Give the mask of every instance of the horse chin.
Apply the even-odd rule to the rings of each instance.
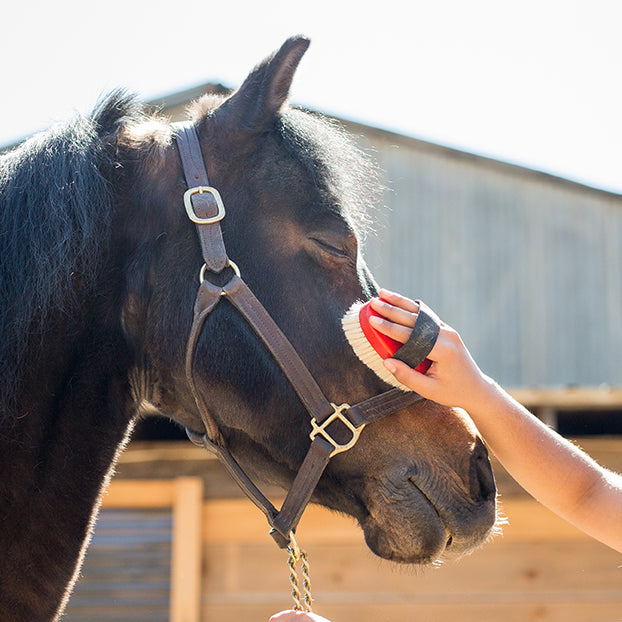
[[[361,524],[366,542],[371,551],[380,557],[397,563],[423,565],[434,563],[440,560],[444,553],[450,537],[432,504],[422,503],[416,514],[418,521],[407,524],[398,520],[398,524],[388,521],[383,517],[370,514]]]
[[[384,490],[380,496],[375,496],[366,503],[368,515],[360,521],[368,547],[379,557],[398,563],[423,565],[436,562],[444,553],[448,542],[451,538],[436,508],[422,492],[414,487],[407,496],[396,496],[394,491]]]
[[[440,495],[430,491],[425,492],[410,480],[404,480],[398,485],[384,481],[365,502],[367,515],[359,520],[368,546],[379,557],[398,563],[422,565],[435,564],[448,557],[456,557],[469,553],[483,544],[494,530],[496,515],[496,504],[494,499],[475,507],[467,502],[461,507],[447,507]]]

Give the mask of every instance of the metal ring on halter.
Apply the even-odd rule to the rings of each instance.
[[[240,271],[237,265],[231,260],[227,258],[227,262],[224,267],[228,267],[232,268],[236,276],[240,277],[241,275]],[[208,269],[207,265],[204,263],[200,271],[199,276],[199,283],[203,283],[205,279],[205,273]]]
[[[330,458],[337,454],[351,449],[356,443],[362,431],[366,424],[363,423],[358,426],[353,425],[352,423],[343,413],[351,408],[349,404],[345,403],[338,406],[331,402],[334,412],[319,424],[314,416],[311,421],[312,430],[309,436],[313,442],[318,434],[322,436],[333,446],[333,450],[329,455]],[[337,419],[345,426],[352,436],[349,442],[341,444],[334,440],[327,431],[327,427]]]

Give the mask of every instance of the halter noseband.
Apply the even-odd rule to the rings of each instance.
[[[184,195],[184,202],[188,216],[195,223],[201,244],[204,264],[200,272],[200,283],[194,306],[194,317],[186,349],[185,373],[205,428],[203,433],[185,429],[191,441],[217,455],[230,474],[246,494],[265,515],[272,528],[270,532],[281,549],[287,547],[305,508],[319,480],[331,457],[353,447],[365,425],[424,399],[416,393],[392,389],[351,406],[346,403],[338,406],[328,401],[291,344],[243,280],[237,267],[227,256],[219,223],[225,215],[225,209],[218,191],[210,186],[197,133],[190,122],[172,124],[188,188]],[[194,382],[193,366],[197,345],[205,320],[224,295],[244,317],[271,353],[311,416],[310,448],[279,511],[252,482],[229,451],[217,426]],[[214,285],[204,278],[207,271],[218,274],[230,266],[235,273],[225,286]],[[329,432],[327,427],[339,421],[351,436],[347,443],[338,443]]]

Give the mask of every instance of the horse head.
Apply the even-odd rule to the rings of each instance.
[[[369,159],[332,122],[287,105],[291,82],[309,41],[299,36],[286,41],[280,50],[259,64],[231,97],[203,97],[191,110],[212,187],[217,188],[227,209],[221,230],[228,255],[238,266],[242,277],[295,348],[328,399],[336,403],[355,403],[387,390],[387,386],[356,358],[341,329],[341,318],[355,300],[367,300],[376,293],[376,284],[362,257],[360,248],[370,208],[378,197],[378,176]],[[494,527],[496,490],[486,450],[473,424],[464,412],[424,401],[367,426],[351,451],[333,457],[317,487],[312,500],[357,518],[370,548],[382,557],[404,563],[431,563],[447,552],[466,553],[486,540]],[[122,324],[133,354],[132,391],[138,410],[163,414],[191,430],[202,431],[204,426],[184,373],[184,359],[202,256],[197,234],[181,202],[186,188],[179,155],[168,126],[161,123],[132,123],[120,132],[116,144],[126,208],[120,212],[123,233],[115,243],[127,257]],[[193,364],[196,386],[232,454],[251,476],[287,487],[291,484],[309,447],[310,417],[276,363],[247,322],[225,298],[214,308],[202,327]]]

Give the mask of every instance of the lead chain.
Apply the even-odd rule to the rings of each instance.
[[[287,548],[288,554],[288,559],[287,564],[290,570],[290,574],[289,579],[292,589],[291,595],[295,604],[294,610],[303,611],[311,612],[313,600],[311,594],[310,569],[309,563],[306,551],[300,549],[292,531],[290,534],[290,544]],[[300,562],[302,575],[303,579],[302,584],[302,588],[304,595],[301,597],[298,574],[295,565]]]

